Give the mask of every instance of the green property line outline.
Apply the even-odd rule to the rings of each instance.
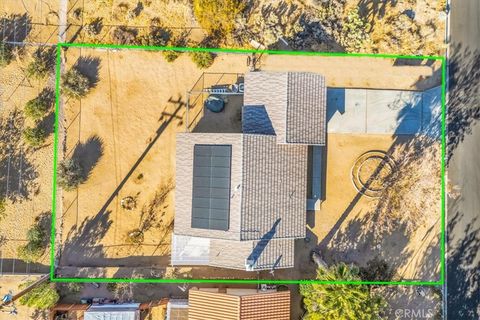
[[[50,262],[50,281],[55,282],[69,282],[130,283],[214,283],[237,284],[309,284],[340,285],[397,285],[420,286],[442,286],[445,282],[445,167],[446,143],[446,57],[441,56],[407,55],[384,54],[323,52],[266,50],[223,48],[201,48],[187,47],[153,46],[121,45],[76,43],[58,43],[56,51],[55,102],[55,109],[53,175],[52,214]],[[55,237],[56,215],[56,189],[58,153],[58,142],[60,91],[61,61],[61,51],[63,47],[110,49],[131,49],[157,51],[163,51],[167,50],[187,52],[203,51],[201,52],[246,54],[251,53],[278,55],[315,56],[336,57],[361,57],[394,59],[433,60],[440,60],[442,64],[441,69],[442,76],[441,85],[441,161],[441,217],[440,248],[440,281],[434,281],[328,281],[312,279],[302,280],[277,280],[243,279],[188,279],[140,278],[83,278],[55,277]]]

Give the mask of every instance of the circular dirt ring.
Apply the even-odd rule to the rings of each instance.
[[[385,179],[392,173],[396,166],[394,159],[385,152],[376,150],[374,151],[369,151],[363,154],[357,159],[352,167],[351,176],[353,185],[358,192],[368,197],[376,198],[380,196],[385,187]]]

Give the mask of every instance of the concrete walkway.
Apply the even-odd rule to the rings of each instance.
[[[327,132],[332,133],[392,134],[407,134],[426,133],[440,136],[441,88],[437,87],[424,92],[391,90],[359,89],[327,88]]]

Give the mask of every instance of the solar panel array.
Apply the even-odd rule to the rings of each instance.
[[[230,190],[231,180],[231,145],[199,145],[194,146],[193,188],[192,211],[192,220],[191,227],[204,229],[221,230],[227,231],[229,227]]]

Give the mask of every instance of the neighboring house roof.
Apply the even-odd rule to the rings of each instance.
[[[188,300],[186,299],[170,299],[167,305],[166,316],[166,320],[188,320]]]
[[[244,106],[264,106],[272,123],[274,131],[278,138],[278,143],[292,143],[314,145],[326,145],[326,87],[325,78],[319,74],[304,72],[249,72],[245,76]],[[244,128],[253,127],[247,124]]]
[[[233,294],[214,292],[195,289],[189,290],[189,320],[240,320],[285,320],[290,319],[290,291],[285,291],[277,292],[245,294]]]
[[[140,320],[139,304],[107,304],[105,305],[94,305],[84,312],[84,320]]]

